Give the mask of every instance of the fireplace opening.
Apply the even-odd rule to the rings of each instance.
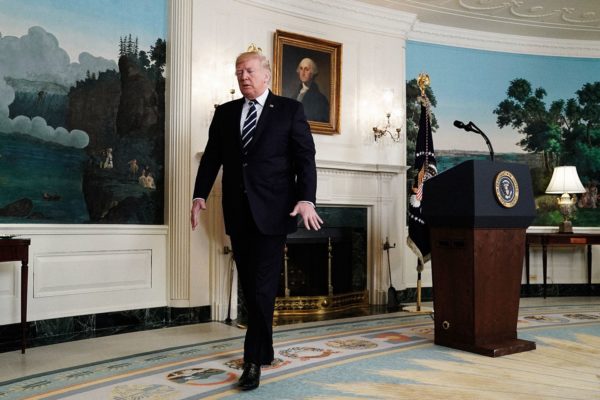
[[[275,309],[277,315],[285,315],[329,312],[368,305],[367,277],[367,207],[317,207],[317,211],[325,223],[320,231],[307,230],[299,224],[298,231],[288,236],[286,246],[285,265],[281,275]]]

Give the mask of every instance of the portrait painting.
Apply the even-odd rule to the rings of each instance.
[[[277,30],[274,37],[273,91],[276,94],[295,99],[301,102],[313,133],[330,134],[339,134],[340,104],[341,59],[342,45],[335,42]]]

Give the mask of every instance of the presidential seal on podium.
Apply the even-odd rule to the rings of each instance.
[[[496,197],[498,201],[502,206],[506,208],[510,208],[514,207],[517,203],[519,198],[519,188],[518,183],[514,175],[508,171],[504,170],[499,172],[496,176],[495,181],[495,191]]]

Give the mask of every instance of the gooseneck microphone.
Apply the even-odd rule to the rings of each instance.
[[[481,135],[484,139],[488,147],[490,155],[491,161],[494,161],[494,152],[490,141],[483,131],[472,122],[470,121],[466,124],[461,121],[455,120],[453,124],[456,128],[463,129],[468,132],[474,132]]]
[[[464,129],[466,131],[474,131],[473,129],[472,122],[470,122],[467,124],[461,121],[455,120],[454,122],[454,126],[460,129]]]

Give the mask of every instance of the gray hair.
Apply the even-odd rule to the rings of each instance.
[[[301,65],[306,62],[307,63],[310,65],[312,74],[314,78],[319,73],[317,65],[312,59],[308,58],[305,58],[301,60],[297,67],[296,71],[298,74]]]
[[[269,78],[269,82],[272,75],[271,70],[270,63],[266,56],[261,53],[254,51],[248,51],[242,53],[238,55],[235,62],[236,66],[242,62],[246,61],[246,60],[254,58],[259,59],[261,67],[268,72]]]

